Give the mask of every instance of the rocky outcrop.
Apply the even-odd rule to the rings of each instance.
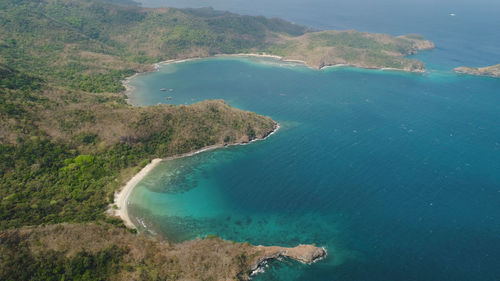
[[[500,78],[500,64],[492,66],[478,68],[464,67],[459,67],[454,69],[455,72],[465,74],[480,76],[496,77]]]
[[[249,280],[251,275],[260,272],[261,267],[265,265],[269,260],[284,258],[289,258],[306,264],[310,264],[322,259],[327,256],[327,252],[325,248],[318,247],[311,245],[299,245],[299,246],[292,248],[273,246],[256,246],[257,254],[254,260],[249,268],[250,275],[244,276],[240,276],[240,279],[245,280]]]

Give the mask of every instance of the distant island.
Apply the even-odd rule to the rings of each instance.
[[[93,280],[204,279],[210,280],[245,279],[267,258],[290,257],[306,263],[316,261],[327,254],[321,247],[303,246],[297,248],[263,247],[227,241],[212,237],[173,245],[134,234],[135,230],[126,228],[122,220],[107,215],[106,210],[113,205],[114,194],[153,159],[171,157],[209,147],[243,143],[265,137],[276,129],[277,123],[268,117],[232,108],[223,101],[207,101],[185,106],[164,105],[137,107],[128,104],[123,81],[134,74],[154,70],[154,64],[162,61],[233,54],[269,54],[287,60],[299,60],[316,69],[339,64],[365,68],[392,69],[417,72],[426,70],[422,62],[404,58],[418,51],[433,48],[433,44],[418,35],[393,36],[352,31],[317,31],[279,19],[241,15],[208,9],[141,8],[129,0],[101,1],[97,0],[21,1],[8,0],[0,2],[0,117],[3,121],[0,125],[0,258],[0,280],[24,280],[41,276],[70,280],[83,276]]]
[[[455,72],[460,73],[479,76],[498,77],[500,77],[500,64],[496,65],[476,68],[470,67],[459,67],[454,69]]]

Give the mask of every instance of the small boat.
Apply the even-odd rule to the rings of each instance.
[[[166,98],[168,99],[166,100],[172,100],[174,98],[170,96]]]
[[[452,13],[448,14],[453,17],[457,15],[453,13]]]
[[[166,91],[166,88],[161,88],[160,91]]]
[[[174,91],[171,87],[169,90],[170,92]]]

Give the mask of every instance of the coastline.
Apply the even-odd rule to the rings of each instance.
[[[342,64],[326,65],[319,67],[315,67],[310,65],[305,61],[302,60],[288,59],[277,55],[252,53],[240,53],[236,54],[218,54],[210,56],[187,58],[174,59],[162,61],[153,64],[153,69],[147,71],[135,73],[135,74],[122,80],[122,84],[125,88],[124,94],[128,97],[125,99],[128,104],[135,106],[138,106],[132,103],[130,99],[130,95],[136,88],[129,84],[133,79],[140,75],[147,74],[147,73],[159,71],[161,65],[186,62],[190,61],[221,57],[248,57],[265,58],[274,59],[282,62],[289,63],[295,63],[303,65],[305,67],[315,70],[322,70],[330,68],[343,67],[352,67],[360,69],[374,70],[389,71],[397,71],[409,73],[414,73],[419,74],[428,72],[425,70],[413,70],[403,69],[384,67],[379,68],[375,67],[364,67],[351,64]]]
[[[136,228],[128,216],[127,203],[128,198],[135,186],[151,171],[159,165],[162,161],[162,159],[158,158],[154,159],[130,179],[126,184],[119,192],[115,192],[114,199],[114,203],[118,208],[114,210],[114,215],[121,218],[124,223],[126,227],[135,229]]]
[[[168,64],[180,63],[211,58],[224,57],[247,57],[264,58],[275,59],[275,60],[287,63],[295,63],[303,65],[305,67],[316,70],[320,70],[335,67],[339,67],[348,66],[357,67],[353,65],[343,64],[329,65],[318,68],[308,65],[306,61],[300,60],[286,59],[283,57],[277,55],[252,53],[240,53],[236,54],[218,54],[211,56],[188,58],[173,59],[162,61],[152,64],[153,69],[141,72],[136,73],[122,80],[122,84],[125,89],[124,93],[126,97],[126,102],[133,106],[138,106],[132,103],[130,99],[130,95],[136,88],[130,84],[131,80],[132,80],[138,76],[153,72],[159,71],[161,65]],[[367,69],[369,68],[356,67],[363,69]]]
[[[124,223],[126,227],[133,229],[138,229],[131,220],[129,216],[127,207],[128,203],[128,199],[133,190],[141,180],[145,177],[162,162],[187,157],[193,156],[200,153],[221,148],[223,148],[240,145],[247,145],[254,142],[264,140],[277,132],[280,128],[280,124],[276,123],[272,131],[269,132],[261,138],[257,138],[247,142],[227,144],[217,144],[201,148],[201,149],[178,155],[171,156],[166,158],[158,158],[154,159],[136,174],[119,190],[115,192],[114,201],[111,205],[110,213],[117,217],[120,217]],[[118,208],[113,210],[113,203]]]
[[[289,63],[294,63],[301,64],[306,67],[315,70],[324,70],[329,68],[346,67],[351,67],[359,69],[373,70],[390,71],[398,71],[412,73],[425,73],[427,70],[412,70],[395,68],[387,67],[367,67],[359,66],[352,64],[340,63],[338,64],[326,65],[319,67],[309,65],[306,61],[294,59],[289,59],[276,55],[267,54],[263,53],[264,54],[250,53],[239,53],[237,54],[222,54],[211,56],[214,57],[247,57],[268,58],[275,59],[282,62]],[[174,62],[181,62],[186,60],[176,61]],[[205,59],[203,58],[195,58],[198,59]],[[193,59],[187,59],[190,60],[195,60]],[[205,58],[210,58],[209,56]]]
[[[293,248],[276,246],[261,246],[263,245],[255,246],[257,250],[262,252],[260,257],[253,262],[249,269],[250,274],[249,275],[250,279],[257,274],[264,273],[269,261],[272,260],[280,260],[284,258],[289,258],[297,261],[303,264],[307,264],[309,265],[315,263],[324,259],[328,256],[328,250],[324,247],[318,247],[311,245],[301,244]]]
[[[132,103],[130,99],[130,95],[136,88],[130,84],[131,81],[138,76],[150,73],[159,71],[160,68],[162,64],[166,64],[179,63],[195,60],[205,59],[208,58],[213,57],[215,56],[211,56],[207,57],[198,57],[192,58],[174,59],[163,61],[162,61],[152,64],[153,69],[135,73],[131,76],[127,77],[121,81],[121,83],[124,87],[126,89],[122,93],[126,96],[125,101],[130,105],[135,106],[139,106],[133,103]]]
[[[129,83],[136,77],[151,72],[159,71],[161,65],[166,64],[180,63],[197,60],[220,57],[250,57],[274,59],[282,62],[295,63],[301,64],[305,67],[317,70],[321,70],[330,68],[345,67],[353,67],[361,69],[388,71],[397,71],[415,73],[422,73],[426,71],[411,71],[403,69],[391,68],[366,68],[348,64],[326,65],[318,68],[308,65],[307,62],[300,60],[286,59],[280,56],[263,53],[240,53],[236,54],[217,54],[212,56],[174,59],[159,62],[153,64],[153,69],[151,70],[136,73],[133,75],[124,79],[121,84],[125,87],[126,102],[133,106],[138,106],[130,101],[130,95],[136,88]],[[127,182],[125,186],[115,193],[115,198],[114,203],[119,208],[113,212],[115,216],[120,217],[128,228],[136,228],[129,217],[126,204],[129,196],[136,185],[152,170],[162,161],[167,161],[180,158],[192,156],[199,153],[228,146],[239,145],[245,145],[258,140],[263,140],[276,132],[280,127],[278,122],[275,127],[269,134],[260,139],[255,139],[245,143],[223,144],[218,144],[202,148],[198,150],[179,155],[172,156],[162,159],[155,159],[147,165],[137,174]]]
[[[500,78],[500,64],[496,65],[495,65],[483,67],[470,67],[464,66],[458,67],[453,69],[454,72],[459,74],[484,77],[496,78]]]

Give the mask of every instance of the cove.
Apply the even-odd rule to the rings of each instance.
[[[162,65],[159,71],[138,76],[129,83],[135,88],[129,99],[136,105],[153,105],[158,103],[189,104],[208,99],[223,99],[232,106],[270,116],[281,124],[281,129],[268,139],[248,145],[215,150],[162,163],[137,185],[130,196],[129,215],[139,228],[176,242],[215,234],[225,239],[267,245],[295,246],[300,243],[316,243],[327,248],[330,254],[327,259],[312,265],[303,265],[295,262],[271,263],[266,273],[256,276],[254,280],[497,280],[500,270],[497,265],[500,258],[500,126],[500,79],[464,76],[445,71],[434,71],[423,75],[348,68],[331,68],[320,71],[268,59],[220,57]],[[162,87],[173,91],[160,91]]]

